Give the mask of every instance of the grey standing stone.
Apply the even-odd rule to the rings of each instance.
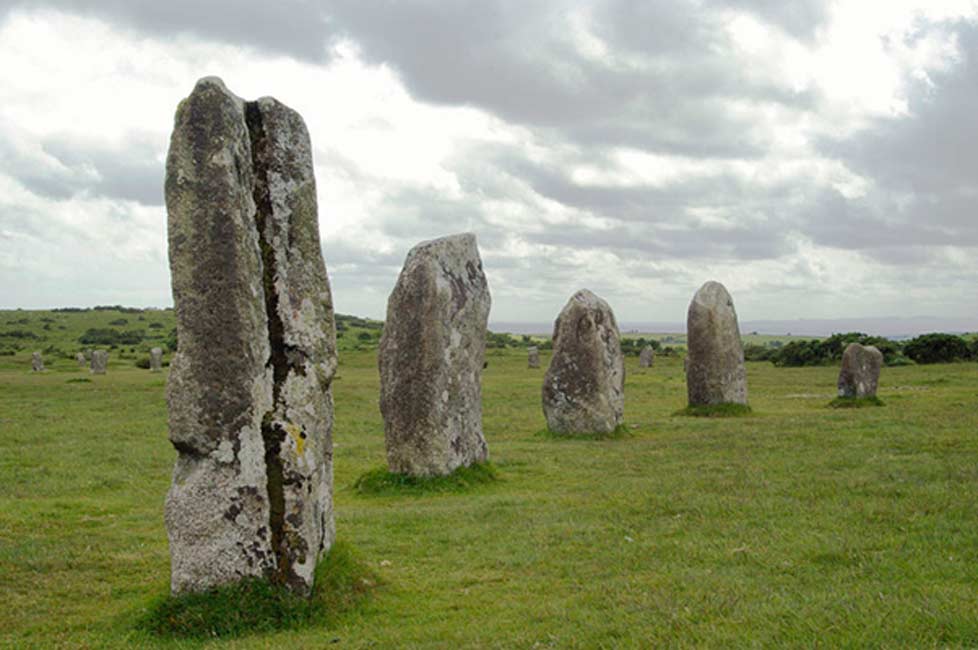
[[[527,348],[528,360],[528,368],[535,369],[540,367],[540,360],[539,349],[535,346],[530,346]]]
[[[167,160],[166,189],[171,276],[180,346],[171,361],[168,392],[170,438],[178,454],[165,510],[171,557],[171,590],[175,593],[198,591],[251,576],[266,577],[304,595],[310,593],[316,563],[333,542],[332,477],[332,403],[330,388],[336,365],[334,314],[326,272],[320,250],[311,150],[305,125],[299,115],[270,97],[246,103],[228,91],[218,78],[204,78],[178,108]]]
[[[77,362],[80,369],[85,369],[88,365],[88,361],[84,353],[78,352],[75,356]]]
[[[646,368],[651,367],[654,362],[654,350],[651,346],[647,346],[641,350],[639,357],[639,367]]]
[[[852,398],[875,397],[877,392],[879,377],[883,361],[883,354],[874,346],[864,346],[858,343],[850,343],[844,350],[838,382],[838,396]]]
[[[542,393],[543,410],[549,430],[556,433],[577,434],[610,433],[623,423],[625,369],[618,327],[612,310],[606,302],[588,290],[581,290],[572,296],[555,321],[553,336],[553,355],[545,376]]]
[[[747,386],[743,352],[738,322],[732,299],[723,285],[710,280],[697,291],[688,309],[686,373],[688,399],[689,405],[747,404]]]
[[[108,351],[104,350],[93,350],[91,354],[90,372],[94,374],[106,374],[108,359]]]
[[[150,368],[151,372],[162,372],[162,349],[158,347],[155,347],[150,350]]]
[[[378,355],[381,380],[380,406],[384,421],[389,471],[416,476],[446,475],[459,467],[488,460],[488,449],[483,434],[481,412],[481,375],[485,353],[486,331],[491,299],[474,235],[466,233],[420,243],[410,251],[390,298]]]
[[[32,372],[41,372],[45,370],[42,357],[41,352],[35,350],[32,354]]]

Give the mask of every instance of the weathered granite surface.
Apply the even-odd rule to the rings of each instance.
[[[654,362],[654,350],[651,346],[647,346],[641,350],[639,357],[639,367],[646,368],[651,367]]]
[[[883,354],[874,346],[864,346],[858,343],[850,343],[843,352],[839,377],[837,385],[839,397],[854,398],[875,397],[877,392],[880,373],[883,362]]]
[[[528,368],[536,369],[540,367],[540,358],[539,349],[535,346],[530,346],[527,348],[528,362]]]
[[[94,374],[106,374],[108,358],[109,355],[107,350],[93,350],[91,354],[90,368],[90,372]]]
[[[162,372],[162,349],[158,347],[155,347],[150,350],[150,368],[151,372]]]
[[[487,460],[489,451],[482,431],[481,404],[481,374],[484,362],[487,324],[491,300],[474,234],[460,234],[420,243],[410,251],[388,302],[387,314],[378,354],[381,381],[380,406],[384,421],[389,471],[416,476],[445,475],[460,467]]]
[[[690,304],[687,317],[687,343],[686,372],[688,401],[690,405],[713,405],[726,403],[747,404],[747,386],[743,352],[738,322],[732,299],[723,285],[714,281],[709,281],[698,290]]]
[[[553,336],[553,355],[545,376],[542,393],[543,410],[549,430],[556,433],[578,434],[612,433],[623,421],[625,371],[618,327],[610,305],[585,288],[572,296],[555,321]]]
[[[32,360],[31,358],[33,372],[41,372],[45,370],[41,352],[35,350],[32,354]]]

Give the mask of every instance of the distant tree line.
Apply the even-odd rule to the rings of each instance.
[[[918,363],[922,364],[978,360],[978,338],[970,340],[957,335],[938,333],[922,335],[905,342],[901,342],[857,332],[835,334],[825,339],[792,341],[777,348],[748,343],[744,348],[745,359],[752,361],[769,361],[780,367],[796,367],[830,365],[840,361],[845,347],[853,342],[876,347],[882,352],[886,366],[894,366]]]

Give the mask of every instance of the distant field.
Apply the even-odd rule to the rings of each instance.
[[[881,392],[885,407],[842,412],[825,407],[834,394],[836,368],[776,368],[766,362],[747,364],[753,417],[720,420],[672,416],[686,402],[681,359],[665,358],[646,371],[627,358],[626,415],[630,436],[608,441],[554,440],[541,436],[540,384],[545,369],[529,370],[520,350],[491,350],[484,376],[484,427],[501,481],[460,495],[361,496],[350,487],[359,476],[384,464],[375,352],[344,352],[336,384],[335,482],[338,533],[384,580],[367,604],[334,626],[203,643],[153,639],[134,632],[132,623],[153,597],[167,590],[169,563],[161,510],[175,454],[166,438],[165,379],[115,357],[106,376],[91,376],[60,360],[42,375],[30,373],[27,348],[0,361],[0,648],[333,648],[978,647],[978,363],[884,368]]]

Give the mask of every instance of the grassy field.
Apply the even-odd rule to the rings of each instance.
[[[484,427],[499,480],[464,493],[364,495],[352,488],[358,477],[383,465],[384,454],[375,353],[367,351],[344,353],[336,383],[335,492],[338,535],[381,579],[368,601],[330,626],[204,642],[154,638],[133,628],[151,601],[167,591],[169,561],[161,510],[174,456],[166,437],[165,378],[115,359],[106,376],[91,376],[60,360],[42,375],[29,373],[29,349],[0,359],[0,648],[349,648],[978,647],[978,364],[884,368],[881,385],[882,408],[830,409],[837,368],[778,369],[766,363],[748,363],[752,416],[727,419],[675,417],[686,401],[681,358],[661,359],[647,371],[628,358],[625,417],[631,434],[612,440],[558,440],[541,435],[540,385],[544,370],[529,370],[520,351],[491,351],[484,375]]]

